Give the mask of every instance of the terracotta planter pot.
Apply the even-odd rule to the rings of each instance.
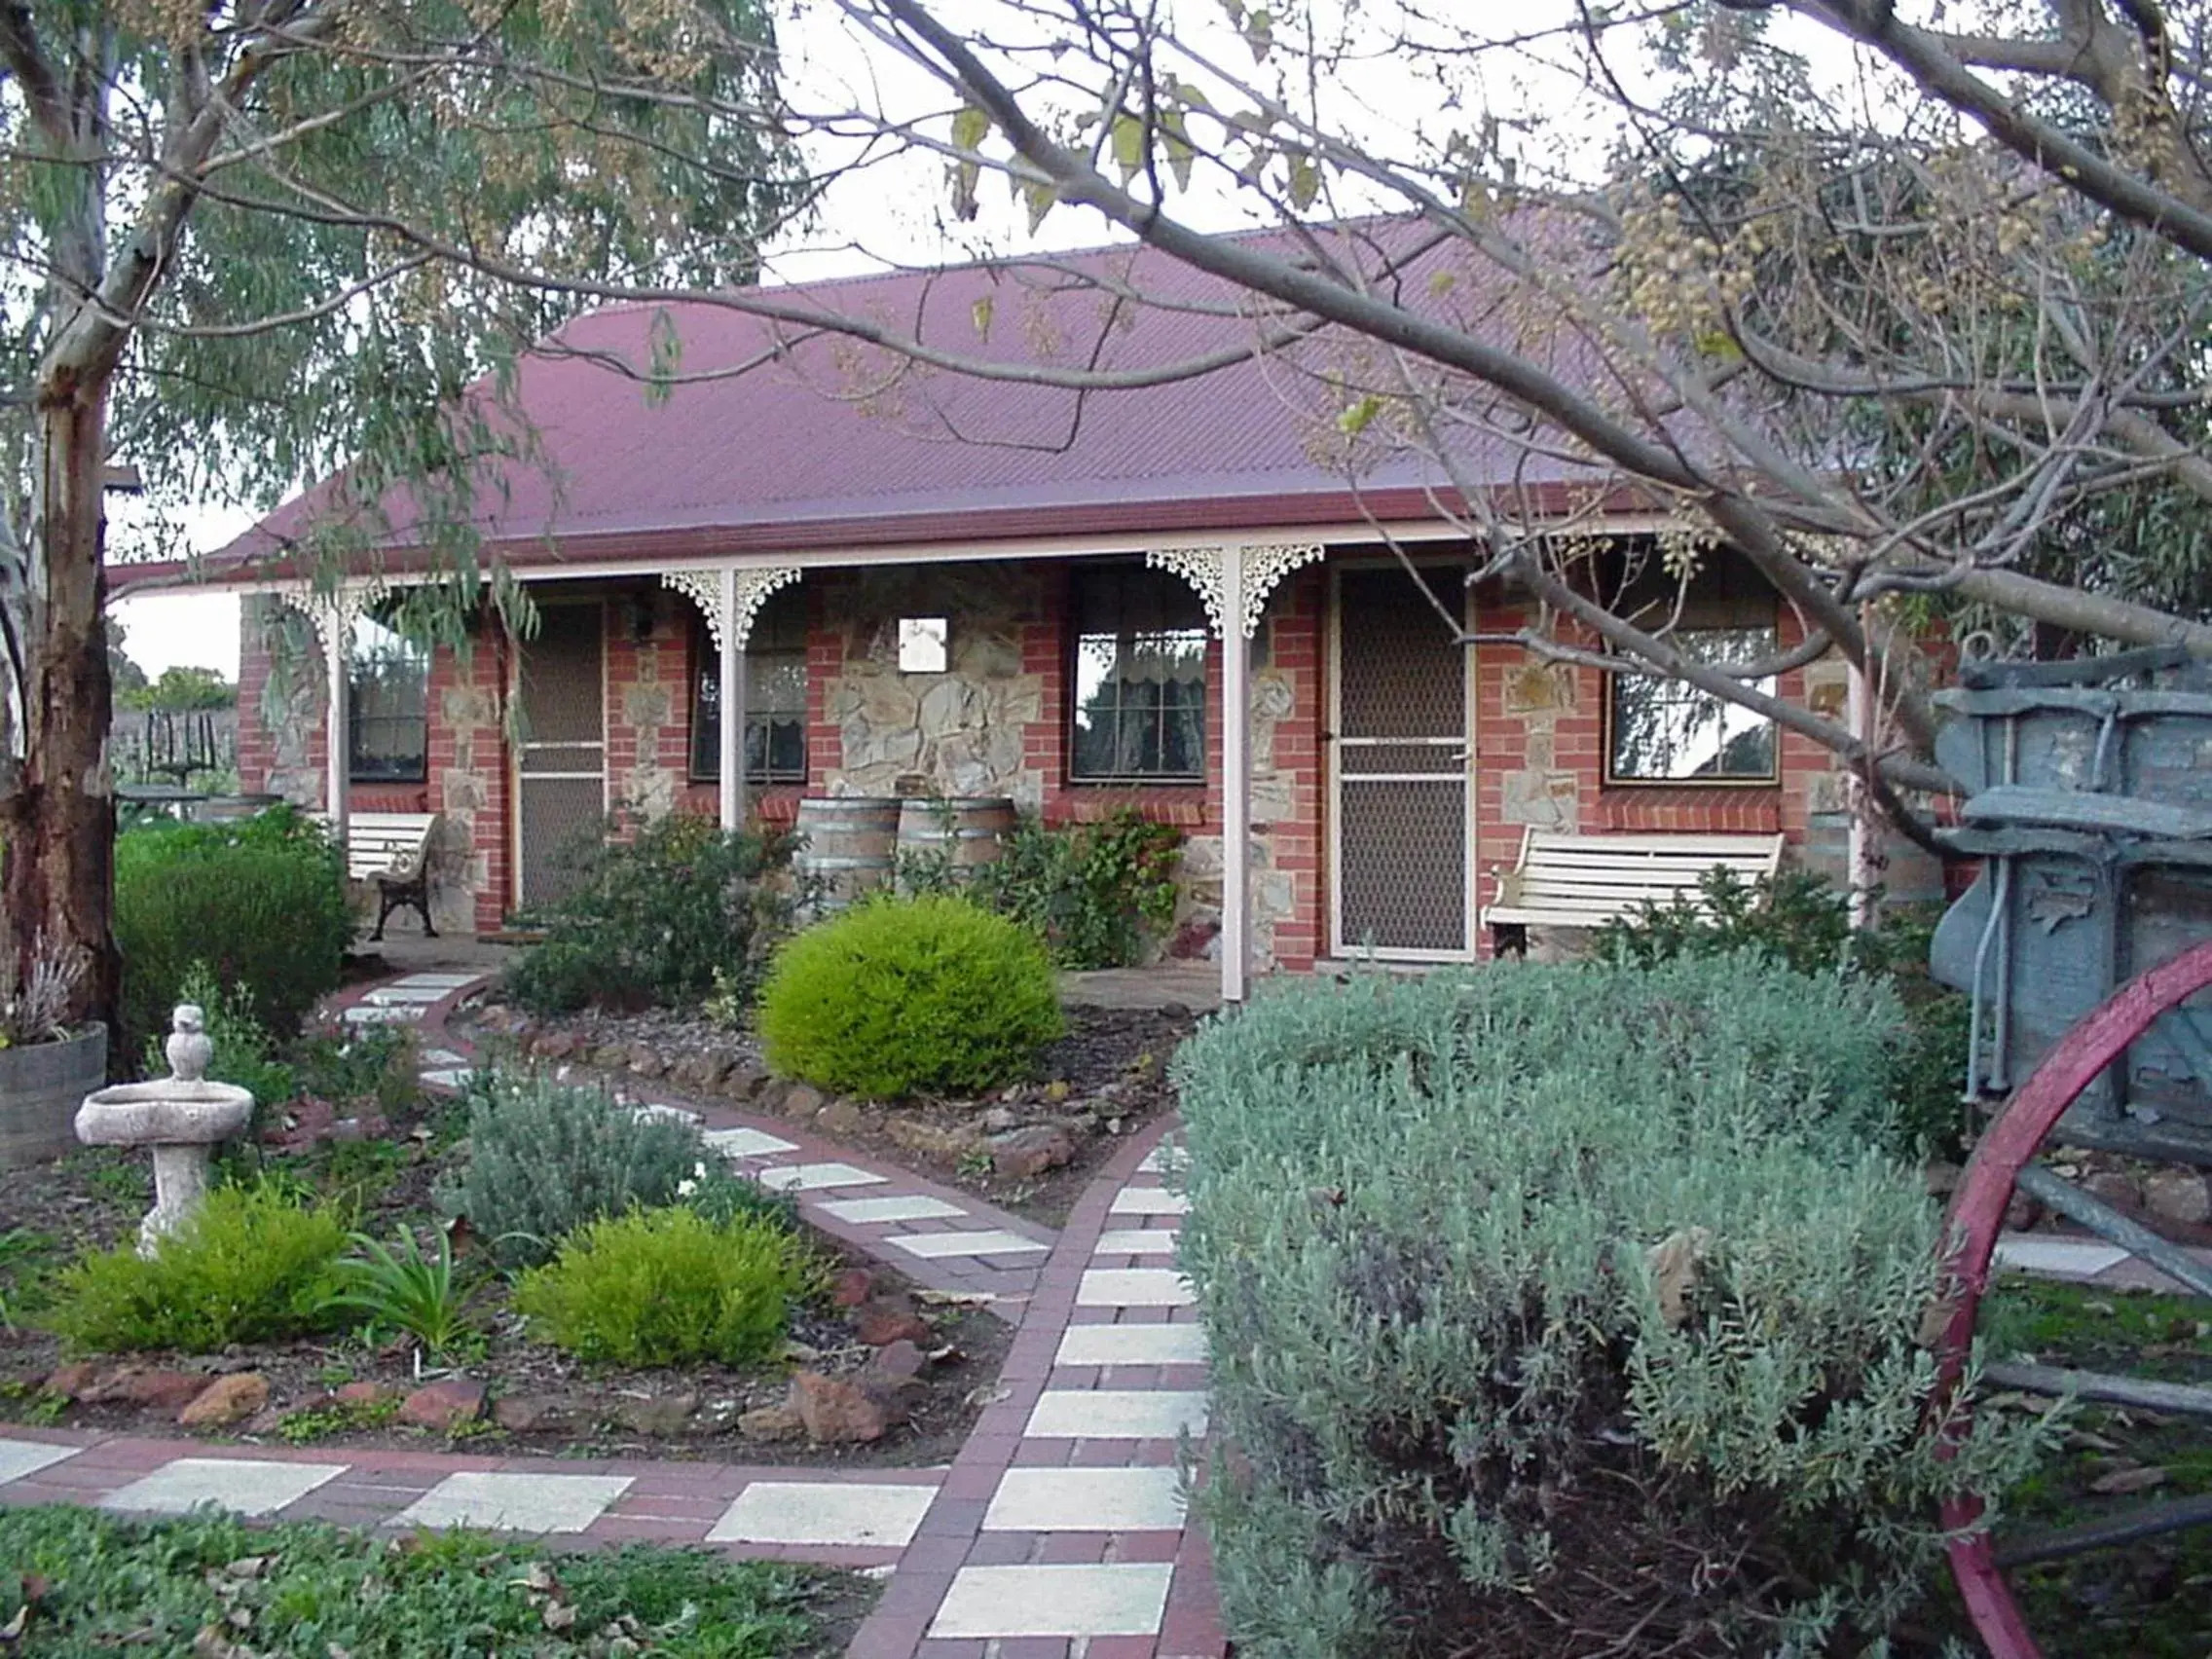
[[[104,1023],[71,1040],[0,1050],[0,1167],[20,1167],[46,1161],[77,1148],[73,1120],[85,1096],[106,1083],[108,1033]]]

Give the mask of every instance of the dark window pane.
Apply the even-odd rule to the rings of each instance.
[[[427,649],[397,632],[373,615],[358,617],[351,636],[348,702],[348,775],[360,782],[424,782],[427,774],[427,695],[429,661]]]
[[[748,783],[804,782],[808,776],[805,737],[807,688],[805,607],[799,590],[788,587],[771,597],[756,619],[745,650],[747,703],[744,741],[744,772]],[[711,781],[719,779],[719,657],[711,639],[702,628],[696,637],[695,655],[698,665],[693,705],[691,773],[696,780]]]
[[[1610,774],[1615,780],[1635,782],[1763,780],[1777,776],[1777,742],[1773,723],[1763,716],[1690,685],[1640,675],[1610,676]],[[1773,655],[1778,647],[1772,627],[1715,629],[1678,629],[1669,636],[1677,646],[1707,664],[1744,666]],[[1750,682],[1754,688],[1772,694],[1772,679]]]
[[[1204,773],[1203,736],[1207,634],[1202,605],[1189,585],[1167,572],[1137,567],[1098,567],[1078,571],[1070,585],[1074,681],[1071,707],[1070,774],[1079,781],[1151,779],[1198,780]]]

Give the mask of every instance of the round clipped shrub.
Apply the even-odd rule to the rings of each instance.
[[[512,1303],[552,1344],[583,1359],[639,1367],[710,1361],[738,1365],[761,1361],[775,1353],[785,1328],[787,1303],[805,1288],[808,1274],[800,1246],[789,1230],[771,1218],[742,1214],[719,1223],[686,1206],[634,1211],[591,1224],[567,1239],[554,1262],[520,1275]]]
[[[84,1257],[60,1275],[56,1304],[44,1320],[73,1352],[151,1349],[213,1353],[234,1343],[281,1339],[329,1328],[339,1320],[328,1300],[337,1285],[335,1264],[348,1239],[342,1222],[326,1208],[305,1208],[271,1185],[217,1187],[188,1224],[148,1258],[138,1255],[134,1240]]]
[[[887,1100],[922,1092],[977,1093],[1013,1082],[1034,1067],[1039,1050],[1064,1032],[1050,957],[1036,935],[958,897],[925,896],[866,903],[795,936],[777,954],[759,998],[756,1018],[767,1063],[777,1072],[835,1091]]]

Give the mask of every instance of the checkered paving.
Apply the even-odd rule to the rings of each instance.
[[[986,1411],[937,1495],[880,1606],[848,1648],[848,1659],[955,1659],[993,1654],[1057,1659],[1218,1659],[1225,1652],[1201,1533],[1188,1525],[1181,1456],[1207,1428],[1206,1347],[1190,1286],[1170,1265],[1185,1205],[1171,1189],[1176,1155],[1137,1157],[1133,1147],[1079,1206],[1045,1271],[1001,1380],[1001,1399]]]

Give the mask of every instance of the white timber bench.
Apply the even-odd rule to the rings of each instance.
[[[1717,865],[1748,883],[1774,874],[1779,867],[1785,837],[1773,835],[1617,834],[1584,835],[1532,829],[1526,830],[1518,863],[1510,869],[1498,867],[1499,895],[1480,915],[1493,934],[1493,953],[1527,956],[1529,927],[1533,925],[1587,930],[1638,913],[1645,902],[1661,905],[1696,893],[1702,878]]]
[[[379,916],[372,939],[382,940],[388,916],[397,908],[414,907],[422,917],[425,937],[438,938],[430,917],[428,889],[439,813],[349,813],[346,826],[346,866],[349,879],[373,885],[379,896]]]

